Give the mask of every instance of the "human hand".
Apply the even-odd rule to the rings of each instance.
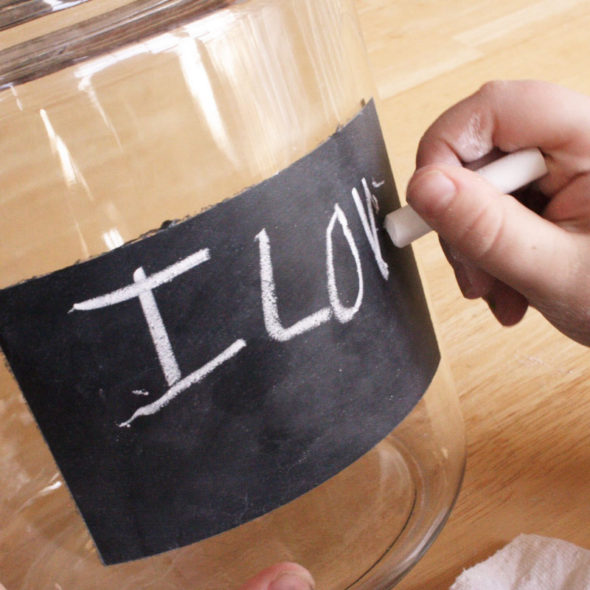
[[[310,573],[300,565],[293,563],[283,562],[266,569],[244,584],[239,590],[313,590],[315,587],[313,579]]]
[[[576,341],[590,346],[590,98],[558,86],[535,81],[489,82],[477,92],[446,111],[426,132],[419,145],[416,170],[408,185],[407,201],[426,222],[439,233],[445,254],[453,267],[459,286],[465,297],[485,299],[497,319],[505,326],[520,322],[529,304],[535,307],[558,329]],[[500,193],[479,175],[463,167],[495,149],[508,153],[526,147],[539,147],[545,156],[548,174],[518,196],[528,207],[512,197]]]

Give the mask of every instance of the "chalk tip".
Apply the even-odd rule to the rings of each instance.
[[[399,248],[403,248],[420,237],[431,231],[430,227],[408,204],[386,215],[384,222],[384,226],[394,245]]]

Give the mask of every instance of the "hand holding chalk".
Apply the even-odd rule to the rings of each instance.
[[[444,253],[454,271],[460,291],[469,299],[483,299],[501,325],[514,325],[523,318],[528,307],[534,307],[556,327],[572,339],[590,346],[590,209],[588,197],[590,190],[590,97],[547,82],[524,80],[491,82],[445,111],[428,128],[420,140],[416,157],[417,168],[407,187],[408,202],[434,227],[441,238]],[[484,182],[460,166],[460,161],[473,161],[499,146],[538,146],[551,168],[538,184],[535,197],[536,205],[542,205],[542,215],[504,194],[546,172],[544,164],[536,150],[529,150],[526,163],[514,164],[520,153],[514,153],[479,171],[492,182]],[[505,170],[497,171],[511,161],[509,176],[517,169],[518,178],[506,185]],[[421,233],[412,230],[404,241],[408,243]],[[395,232],[396,220],[395,213],[392,217]],[[404,243],[393,235],[398,245]]]
[[[548,172],[542,153],[536,148],[530,148],[511,153],[480,168],[477,172],[503,193],[509,193],[544,176]],[[388,214],[385,218],[384,225],[394,244],[401,248],[428,233],[431,229],[410,206],[408,205]]]

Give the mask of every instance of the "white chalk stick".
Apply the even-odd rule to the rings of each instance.
[[[547,172],[545,161],[540,151],[536,148],[530,148],[511,153],[496,160],[478,169],[477,173],[485,178],[500,191],[504,193],[509,193],[544,176]],[[402,248],[432,230],[410,206],[407,205],[390,213],[385,217],[384,226],[396,246]]]

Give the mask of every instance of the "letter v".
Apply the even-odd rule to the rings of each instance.
[[[363,177],[362,182],[364,189],[366,204],[367,202],[368,219],[359,194],[356,188],[352,188],[352,195],[355,205],[363,226],[365,233],[374,255],[377,264],[381,274],[385,280],[388,280],[389,274],[389,269],[387,264],[383,259],[377,234],[377,230],[375,220],[372,203],[372,195],[365,179]]]

